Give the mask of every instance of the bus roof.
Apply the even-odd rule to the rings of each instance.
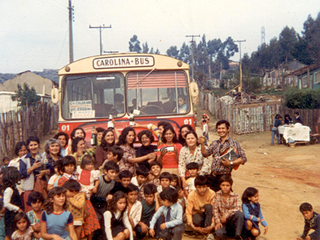
[[[184,70],[189,70],[189,65],[183,62],[182,61],[166,55],[155,54],[141,53],[119,53],[115,54],[110,54],[93,56],[80,59],[73,62],[65,66],[59,70],[58,75],[67,75],[71,74],[92,73],[103,72],[124,71],[122,72],[131,71],[140,71],[153,69],[158,70],[175,70],[179,69]]]

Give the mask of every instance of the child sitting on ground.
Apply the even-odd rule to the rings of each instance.
[[[244,192],[242,196],[242,208],[245,220],[245,226],[248,231],[250,231],[253,237],[256,237],[260,235],[259,222],[261,222],[261,223],[265,228],[264,234],[266,234],[268,230],[268,226],[263,216],[259,202],[259,193],[257,189],[252,187],[248,187]]]
[[[140,222],[141,218],[142,210],[142,206],[141,202],[137,200],[138,198],[138,192],[139,190],[137,186],[132,184],[129,184],[127,187],[128,191],[127,196],[128,210],[128,214],[129,220],[133,230],[133,235],[136,236],[136,232],[135,231],[138,223]]]
[[[218,238],[224,238],[226,235],[231,237],[233,236],[237,239],[242,239],[241,236],[244,220],[244,216],[242,212],[240,212],[241,206],[241,202],[239,197],[236,193],[232,192],[232,187],[233,181],[230,175],[224,175],[219,179],[220,190],[216,192],[213,201],[213,212],[215,224],[215,233]]]
[[[307,239],[305,240],[319,240],[320,238],[320,231],[319,233],[320,225],[320,215],[317,213],[313,211],[313,208],[311,204],[306,202],[301,204],[299,209],[305,219],[305,224],[303,233],[297,240]],[[308,234],[311,229],[315,230],[315,231],[308,235]]]
[[[213,209],[212,204],[215,192],[208,187],[207,177],[199,175],[195,179],[195,191],[193,191],[188,195],[186,213],[187,221],[188,225],[192,227],[193,230],[202,234],[210,234],[214,227]],[[213,236],[207,236],[207,239],[213,239]]]
[[[68,180],[68,181],[64,183],[62,187],[66,189],[66,193],[68,206],[68,211],[72,213],[74,222],[73,223],[78,239],[80,239],[80,235],[82,230],[82,226],[84,222],[85,209],[86,203],[85,199],[86,197],[84,192],[80,193],[81,187],[80,183],[75,180]]]
[[[142,239],[147,235],[149,227],[150,222],[154,214],[158,209],[160,206],[157,195],[158,195],[156,186],[153,184],[149,183],[144,186],[144,193],[145,199],[141,202],[142,206],[142,212],[141,219],[137,226],[136,227],[135,232],[136,230],[136,236],[138,239]],[[157,233],[159,229],[155,228],[156,232]]]
[[[151,183],[152,183],[157,186],[156,187],[160,186],[160,175],[162,168],[162,164],[160,162],[156,161],[155,161],[150,164],[150,173],[148,177],[148,182]]]
[[[131,183],[138,187],[139,191],[138,196],[138,200],[141,201],[144,199],[143,189],[145,184],[147,180],[147,178],[149,174],[149,172],[146,166],[142,165],[140,165],[136,170],[136,176],[132,178]]]
[[[154,215],[150,223],[150,228],[149,233],[153,238],[155,235],[155,231],[154,227],[157,221],[161,217],[162,213],[165,217],[165,222],[160,225],[161,232],[160,233],[161,238],[165,240],[172,240],[172,236],[174,240],[182,240],[182,234],[184,230],[183,219],[182,221],[183,215],[183,210],[180,204],[177,203],[178,197],[178,193],[176,189],[170,187],[163,190],[160,195],[161,200],[163,205],[158,210]]]
[[[188,171],[190,177],[186,180],[186,183],[188,187],[188,193],[189,193],[194,190],[196,190],[195,183],[194,184],[196,176],[197,177],[199,169],[199,167],[198,163],[194,162],[190,162],[186,167]]]

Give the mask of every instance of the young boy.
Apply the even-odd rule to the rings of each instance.
[[[84,218],[86,202],[85,203],[86,198],[85,193],[80,193],[81,187],[80,183],[75,180],[69,180],[64,183],[62,187],[66,189],[67,190],[66,194],[68,203],[68,211],[72,213],[74,222],[75,231],[77,235],[78,239],[80,239],[80,235],[82,230],[82,226],[84,222]]]
[[[141,220],[142,209],[142,205],[140,201],[136,200],[138,199],[138,192],[139,190],[137,186],[130,183],[127,187],[128,191],[127,195],[128,205],[128,217],[132,228],[135,233],[136,229],[136,228]]]
[[[157,190],[159,194],[164,190],[171,187],[172,188],[174,188],[170,185],[172,178],[172,177],[170,173],[168,172],[162,172],[160,175],[160,186],[157,187]]]
[[[99,182],[99,185],[97,191],[93,196],[92,194],[91,201],[93,206],[96,212],[101,228],[101,229],[96,231],[94,235],[93,239],[96,239],[95,236],[100,236],[100,235],[104,236],[105,233],[104,228],[104,221],[103,214],[106,210],[107,205],[107,201],[106,197],[114,187],[115,183],[114,181],[117,176],[119,172],[119,168],[118,164],[112,161],[110,161],[105,164],[103,168],[103,175],[98,178]]]
[[[142,201],[144,198],[143,189],[145,184],[147,180],[147,178],[149,174],[149,172],[146,166],[142,165],[136,169],[136,176],[132,178],[131,183],[135,185],[139,188],[138,199],[140,201]]]
[[[230,175],[223,175],[219,181],[220,189],[222,190],[217,191],[213,199],[213,212],[215,224],[215,231],[217,238],[222,238],[226,236],[235,236],[236,239],[242,239],[241,236],[244,220],[244,216],[242,212],[240,212],[241,206],[241,201],[238,195],[231,191],[233,181]]]
[[[205,176],[197,176],[195,179],[195,191],[193,191],[188,195],[186,213],[187,221],[188,225],[192,227],[193,230],[202,234],[210,234],[214,227],[214,220],[212,212],[213,210],[212,204],[215,193],[213,190],[209,189],[207,184],[207,180]],[[207,239],[213,239],[213,235],[211,236],[208,235]]]
[[[160,175],[162,168],[162,164],[160,162],[156,161],[155,161],[150,164],[150,173],[148,177],[148,182],[151,183],[152,183],[157,186],[156,187],[160,186]]]
[[[202,124],[201,122],[202,128],[202,133],[204,138],[205,136],[205,145],[207,145],[207,141],[209,140],[209,130],[208,123],[206,119],[202,119]]]
[[[297,238],[297,240],[304,240],[302,239],[311,240],[319,240],[320,238],[320,230],[319,232],[320,226],[320,219],[319,214],[313,211],[313,208],[311,204],[306,202],[301,204],[299,209],[305,219],[305,224],[303,233],[301,237]],[[315,231],[308,235],[308,234],[311,229],[314,229]]]
[[[158,210],[154,215],[150,223],[150,227],[149,234],[153,237],[155,236],[155,232],[154,227],[157,221],[161,216],[163,214],[165,218],[165,222],[160,225],[161,232],[160,235],[164,240],[182,240],[182,234],[184,230],[183,220],[182,219],[183,215],[183,211],[181,205],[177,203],[178,197],[178,193],[176,189],[170,187],[163,190],[160,195],[161,200],[163,205]],[[173,239],[172,237],[173,234]]]
[[[188,191],[189,193],[194,190],[196,190],[196,188],[194,182],[196,177],[197,177],[199,169],[199,167],[198,163],[194,162],[190,162],[186,167],[188,171],[190,177],[186,180],[186,184],[188,185]]]
[[[144,186],[144,193],[145,199],[141,202],[142,206],[142,213],[141,220],[136,227],[135,232],[136,230],[137,237],[138,239],[142,239],[147,235],[149,227],[150,222],[154,214],[159,208],[160,206],[157,195],[158,195],[157,191],[157,187],[153,184],[149,183]],[[158,232],[156,227],[156,233]]]
[[[121,182],[116,182],[113,188],[110,192],[110,194],[114,195],[113,194],[118,191],[121,191],[127,194],[128,192],[127,186],[131,183],[132,176],[132,172],[131,172],[128,170],[124,170],[120,172],[118,176],[120,181]]]
[[[107,162],[112,161],[116,163],[118,163],[121,159],[123,156],[123,149],[119,146],[111,146],[109,149],[107,156],[107,159],[105,160],[100,168],[104,169],[103,168]]]

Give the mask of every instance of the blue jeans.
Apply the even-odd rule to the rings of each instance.
[[[274,138],[276,135],[277,142],[279,145],[279,138],[278,129],[274,127],[272,128],[272,132],[271,145],[274,145]]]

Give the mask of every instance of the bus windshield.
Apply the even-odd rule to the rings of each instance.
[[[139,115],[161,115],[184,114],[190,112],[187,77],[185,71],[154,71],[150,71],[128,72],[125,77],[122,73],[108,73],[90,74],[68,75],[63,78],[62,83],[61,111],[63,119],[81,119],[108,118],[110,114],[116,117],[121,117],[128,113],[132,113],[135,109],[139,111]]]

